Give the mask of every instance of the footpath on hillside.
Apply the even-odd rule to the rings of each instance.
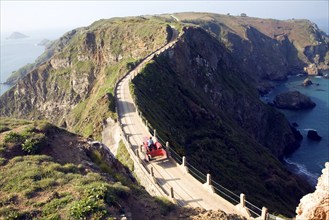
[[[185,168],[170,159],[162,158],[150,162],[147,166],[148,168],[153,170],[154,176],[158,181],[159,185],[168,192],[172,187],[174,192],[174,196],[178,204],[182,206],[199,207],[208,210],[222,210],[227,213],[242,214],[237,212],[235,206],[216,194],[215,194],[189,174],[187,173]],[[170,48],[175,42],[178,36],[178,30],[173,29],[172,39],[167,45],[155,52],[149,55],[137,66],[124,77],[118,84],[116,88],[117,108],[119,121],[122,125],[122,132],[131,144],[133,152],[135,152],[143,142],[144,137],[152,136],[141,120],[136,110],[134,102],[129,89],[129,84],[132,78],[136,76],[138,73],[154,56],[159,54]]]

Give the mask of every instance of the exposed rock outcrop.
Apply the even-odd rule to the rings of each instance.
[[[290,91],[288,92],[282,93],[276,96],[274,100],[273,101],[274,106],[278,108],[285,109],[296,110],[307,109],[315,107],[316,105],[310,98],[302,94],[298,91]]]
[[[0,97],[0,116],[5,116],[29,119],[46,119],[57,125],[66,125],[66,129],[88,136],[96,133],[100,134],[101,123],[103,119],[109,117],[111,110],[113,115],[116,108],[112,107],[114,102],[113,95],[109,96],[117,79],[131,68],[134,64],[149,53],[166,44],[168,26],[162,23],[140,18],[129,18],[118,20],[114,19],[96,22],[91,26],[70,31],[50,46],[49,52],[50,57],[45,57],[42,62],[25,69],[27,74],[23,80],[19,80],[15,86]],[[147,29],[149,35],[144,35]]]
[[[309,130],[307,134],[307,137],[312,140],[319,141],[323,138],[322,137],[318,135],[318,134],[316,130]]]
[[[326,162],[325,167],[322,171],[322,175],[319,177],[315,192],[307,195],[303,197],[300,201],[300,203],[296,209],[297,217],[296,215],[296,220],[328,220],[329,218],[329,162]]]
[[[42,64],[46,62],[56,53],[60,53],[63,49],[70,41],[79,31],[83,30],[83,28],[79,28],[68,32],[61,37],[57,40],[50,42],[46,46],[45,52],[36,59],[35,63],[31,64],[28,64],[13,72],[10,77],[6,80],[5,84],[13,85],[17,83],[19,79],[23,78],[25,76],[35,68],[39,68]]]
[[[305,86],[309,86],[313,84],[313,82],[308,78],[306,78],[303,82],[303,84],[301,85]]]
[[[290,75],[300,74],[304,71],[304,67],[312,66],[309,70],[311,74],[316,74],[318,70],[325,70],[329,68],[329,40],[328,35],[319,29],[316,24],[304,19],[284,20],[262,19],[247,17],[238,17],[212,14],[208,13],[180,13],[174,15],[182,21],[185,21],[200,25],[205,29],[211,32],[229,49],[244,71],[257,81],[257,84],[264,81],[273,80],[284,80]],[[266,90],[266,88],[260,88],[260,91]]]
[[[310,66],[304,67],[304,71],[307,72],[308,75],[314,76],[318,75],[318,69],[316,65],[316,64],[313,63],[311,64],[308,65]]]

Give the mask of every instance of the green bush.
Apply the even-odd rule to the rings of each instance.
[[[15,132],[11,132],[7,134],[6,134],[4,138],[4,143],[8,143],[21,144],[24,140],[24,136],[21,135]]]
[[[94,213],[98,213],[98,216],[101,212],[103,214],[99,217],[101,218],[107,214],[103,201],[96,199],[92,197],[87,197],[73,203],[70,209],[70,215],[75,219],[85,219],[89,216],[90,216]]]
[[[28,137],[27,138],[21,146],[23,151],[24,151],[29,154],[34,154],[38,153],[42,146],[45,142],[46,141],[46,137],[44,134],[40,133],[36,133],[32,132],[34,133],[26,133],[28,134],[24,137]]]
[[[47,216],[47,218],[48,220],[54,213],[56,213],[63,208],[65,208],[66,207],[68,203],[70,203],[73,199],[71,195],[69,195],[62,198],[56,198],[52,200],[48,203],[44,205],[42,212],[43,216]],[[50,219],[55,219],[56,216],[52,216],[53,218]]]
[[[31,139],[27,139],[22,145],[22,150],[30,154],[35,154],[38,150],[38,141],[36,140]]]
[[[92,184],[90,185],[86,188],[84,193],[87,197],[97,199],[104,199],[108,190],[108,186],[107,184],[103,184],[95,183],[97,184]]]

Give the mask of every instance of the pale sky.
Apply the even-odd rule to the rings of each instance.
[[[52,29],[67,28],[68,30],[83,26],[87,26],[97,20],[104,18],[167,13],[192,11],[197,12],[210,12],[224,14],[238,15],[245,12],[248,16],[255,17],[280,19],[299,18],[304,18],[309,19],[317,23],[325,23],[328,19],[328,0],[298,0],[286,1],[282,0],[266,1],[256,0],[252,1],[244,0],[240,1],[236,0],[224,1],[136,1],[77,1],[65,1],[61,0],[53,1],[32,1],[0,0],[1,4],[1,32]],[[328,22],[324,28],[328,29]]]

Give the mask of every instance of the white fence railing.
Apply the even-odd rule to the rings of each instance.
[[[207,184],[213,188],[213,192],[225,199],[239,209],[239,208],[243,210],[241,213],[248,218],[265,219],[273,219],[275,216],[268,214],[265,206],[261,209],[245,199],[245,195],[243,194],[238,195],[211,179],[210,174],[205,174],[200,171],[191,164],[186,161],[186,157],[179,155],[171,146],[168,151],[168,153],[175,162],[182,166],[186,167],[187,172],[200,182],[202,184]],[[179,194],[175,195],[174,188],[160,179],[162,179],[161,172],[157,171],[152,165],[149,170],[148,164],[146,164],[142,158],[144,153],[137,146],[133,146],[129,140],[129,138],[125,132],[122,125],[120,116],[117,110],[118,120],[122,134],[122,138],[127,149],[137,167],[143,172],[143,176],[148,179],[148,182],[153,184],[154,188],[154,194],[165,196],[176,202],[175,196],[179,198]],[[139,73],[146,63],[154,57],[154,55],[159,54],[163,52],[174,45],[176,40],[165,45],[156,51],[144,58],[134,69],[130,71],[115,83],[115,88],[114,88],[116,100],[116,106],[118,107],[117,93],[118,85],[125,77],[128,77],[130,81]],[[141,121],[152,135],[154,135],[154,130],[150,124],[143,116],[137,105],[134,103],[136,110]],[[156,137],[163,146],[169,146],[169,144],[157,135]]]

